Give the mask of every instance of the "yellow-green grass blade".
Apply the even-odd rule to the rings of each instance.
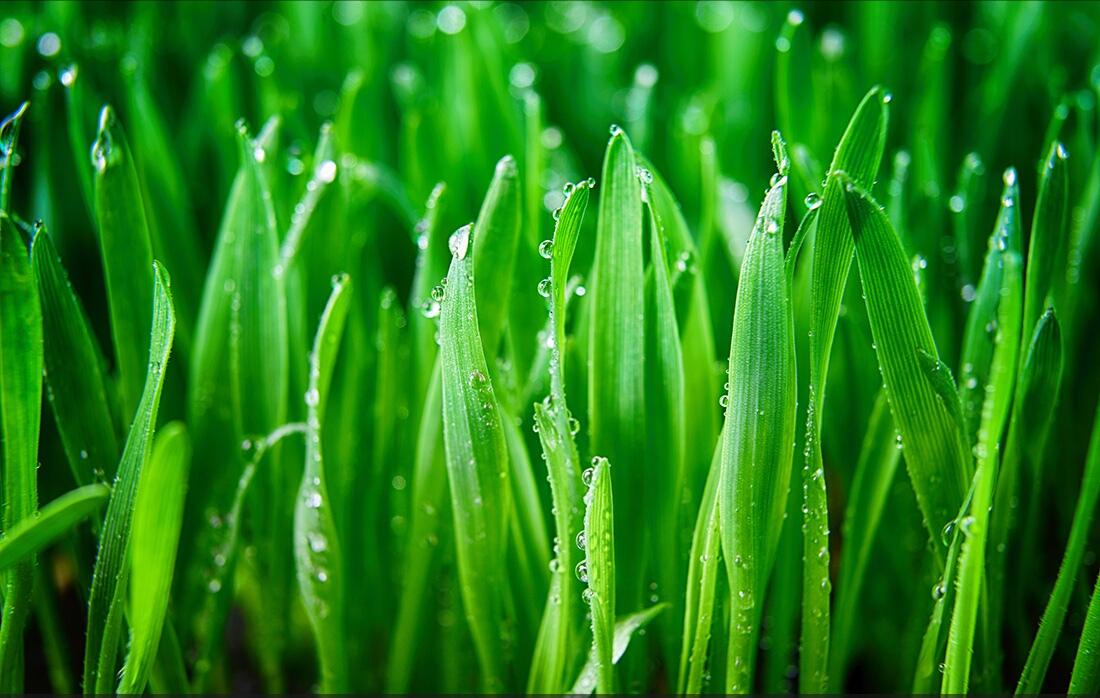
[[[588,428],[591,451],[617,464],[613,477],[620,500],[616,567],[620,596],[628,606],[641,600],[645,562],[644,528],[633,523],[642,520],[646,476],[645,421],[647,409],[644,399],[645,354],[644,283],[641,188],[633,148],[624,131],[614,126],[603,160],[594,266],[589,288],[588,357]]]
[[[149,461],[165,372],[172,344],[175,322],[167,274],[159,264],[154,264],[155,292],[152,305],[152,332],[148,343],[149,349],[146,383],[123,450],[100,538],[89,601],[87,637],[85,651],[83,682],[85,694],[99,694],[111,692],[116,688],[116,663],[122,631],[123,613],[129,569],[127,563],[133,531],[132,522],[143,470]]]
[[[793,312],[785,274],[783,232],[787,189],[786,164],[779,158],[780,169],[762,204],[745,252],[737,292],[728,367],[729,382],[723,402],[725,417],[718,502],[722,546],[731,593],[729,660],[727,664],[726,691],[733,693],[750,692],[764,595],[780,535],[789,487],[795,434],[796,390]]]
[[[156,661],[162,633],[166,620],[179,537],[191,450],[186,429],[182,422],[172,422],[162,428],[156,436],[151,457],[141,479],[134,508],[129,580],[130,602],[127,615],[131,632],[129,649],[118,688],[118,694],[143,694]]]
[[[100,114],[98,133],[90,154],[94,168],[95,206],[100,249],[106,283],[116,370],[118,376],[122,419],[126,421],[134,412],[142,394],[151,325],[151,308],[146,304],[134,300],[153,297],[153,254],[143,196],[133,158],[123,131],[111,106],[104,106]]]
[[[111,490],[104,484],[91,484],[72,490],[45,505],[32,517],[24,519],[8,529],[0,540],[0,572],[40,551],[97,511],[106,503]]]
[[[453,256],[448,274],[447,295],[442,305],[440,330],[441,340],[443,417],[446,463],[453,510],[456,550],[463,607],[474,640],[482,688],[492,692],[506,687],[505,660],[499,630],[503,614],[501,594],[506,527],[510,512],[507,452],[498,404],[482,344],[475,301],[475,265],[476,234],[471,223],[455,232],[448,243]]]
[[[44,364],[47,393],[66,455],[76,483],[82,485],[113,476],[119,453],[118,441],[108,392],[110,383],[105,373],[105,364],[84,310],[74,291],[49,234],[39,229],[32,242],[31,259],[43,311]]]
[[[5,532],[33,516],[37,508],[37,477],[43,365],[43,337],[41,310],[27,248],[22,236],[5,211],[0,211],[0,389],[0,430],[3,456],[2,479],[3,504],[0,524]],[[0,622],[0,691],[23,692],[23,630],[32,599],[34,561],[32,557],[2,574],[3,592],[2,618]],[[14,126],[9,125],[0,145],[8,154],[14,150]]]

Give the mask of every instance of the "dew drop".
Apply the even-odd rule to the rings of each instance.
[[[578,562],[575,568],[575,573],[578,579],[583,583],[587,583],[589,579],[587,565],[586,561],[582,561]]]
[[[582,550],[586,549],[587,540],[585,531],[581,530],[577,535],[575,539],[575,543],[577,547]]]
[[[337,166],[335,162],[331,160],[325,160],[317,167],[317,179],[325,183],[330,183],[335,180],[337,172]]]
[[[432,301],[437,303],[441,303],[445,300],[446,292],[444,285],[436,285],[431,289],[430,294]]]
[[[537,287],[537,293],[544,298],[549,298],[551,294],[552,281],[548,276],[540,281]]]
[[[538,248],[539,255],[545,259],[551,259],[553,251],[553,240],[548,239],[541,242]]]
[[[314,553],[320,553],[326,551],[328,547],[327,539],[319,533],[315,532],[310,532],[307,537],[310,550]]]
[[[469,241],[473,228],[473,223],[458,228],[450,237],[448,244],[449,250],[454,258],[461,260],[465,259],[469,245]]]
[[[586,486],[591,487],[593,482],[594,476],[595,471],[593,467],[590,467],[585,469],[582,473],[582,481]]]
[[[819,194],[811,191],[804,199],[804,205],[811,210],[815,209],[821,206],[822,200]]]
[[[719,403],[722,408],[727,408],[729,403],[729,397],[727,394],[723,394],[719,399]]]
[[[611,137],[620,136],[623,132],[623,129],[617,124],[612,124],[609,129]]]
[[[944,597],[946,593],[946,588],[945,583],[941,580],[934,585],[931,592],[933,599],[938,601]]]

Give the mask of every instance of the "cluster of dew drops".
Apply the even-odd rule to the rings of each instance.
[[[569,198],[578,187],[582,185],[592,190],[596,185],[596,181],[592,176],[580,184],[568,182],[563,185],[562,189],[565,199],[562,205],[552,211],[552,216],[556,224],[559,220]],[[539,256],[546,260],[552,260],[554,245],[553,237],[540,242],[538,249]],[[552,287],[552,282],[550,276],[539,281],[537,288],[538,294],[544,298],[550,298]]]

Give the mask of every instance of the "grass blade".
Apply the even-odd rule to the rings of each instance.
[[[1100,576],[1098,580],[1089,605],[1068,689],[1068,694],[1075,695],[1094,694],[1100,690],[1100,664],[1094,659],[1100,652]]]
[[[307,412],[306,459],[294,513],[294,546],[298,583],[313,631],[321,666],[320,689],[321,693],[345,693],[348,683],[343,625],[344,595],[343,563],[325,478],[321,439],[326,400],[350,298],[350,282],[346,274],[333,279],[333,289],[320,321],[310,357],[310,379],[306,398]]]
[[[100,694],[115,690],[117,654],[121,635],[126,582],[128,577],[127,562],[133,530],[132,521],[143,470],[149,460],[165,371],[172,345],[175,322],[167,275],[159,264],[154,264],[155,290],[152,306],[152,331],[149,342],[148,368],[145,386],[124,447],[102,530],[90,594],[83,680],[85,694]]]
[[[1035,694],[1041,692],[1048,667],[1060,634],[1086,550],[1090,528],[1100,495],[1100,410],[1094,421],[1089,449],[1069,537],[1059,572],[1016,689],[1016,694]],[[1090,623],[1095,626],[1095,599],[1091,603],[1086,622],[1086,630]],[[1071,693],[1075,682],[1086,680],[1079,677],[1076,664],[1071,682]],[[1083,630],[1082,647],[1090,647],[1083,641],[1086,637]],[[1091,673],[1095,681],[1095,670]],[[1090,632],[1095,633],[1094,627]]]
[[[610,467],[606,458],[596,457],[590,470],[585,471],[583,478],[588,485],[585,502],[583,538],[578,538],[578,547],[585,549],[585,560],[577,570],[578,577],[588,585],[584,596],[591,610],[593,643],[593,655],[596,661],[598,694],[609,694],[614,692],[613,656],[615,604],[615,550],[613,528],[614,513]]]
[[[16,156],[16,148],[22,120],[29,106],[29,102],[23,102],[15,112],[4,118],[0,125],[0,169],[0,211],[8,213],[14,167],[17,161]]]
[[[181,422],[173,422],[162,428],[156,438],[150,460],[141,478],[134,510],[130,574],[130,604],[128,614],[131,631],[130,647],[118,689],[119,694],[143,694],[158,654],[162,630],[166,620],[183,511],[184,498],[191,451],[186,429]]]
[[[612,661],[617,664],[628,648],[635,633],[642,629],[659,614],[670,606],[666,603],[660,603],[618,619],[614,629]],[[591,695],[598,687],[600,669],[594,656],[590,656],[569,692],[573,695]]]
[[[6,531],[0,542],[0,571],[6,570],[11,566],[40,551],[79,523],[93,514],[107,501],[111,489],[101,483],[84,486],[71,491],[48,503],[33,517],[22,520]]]
[[[486,195],[474,227],[474,256],[477,261],[474,272],[482,301],[477,304],[478,320],[486,358],[491,364],[491,370],[496,371],[495,358],[503,336],[509,308],[514,268],[520,233],[521,190],[516,162],[511,156],[506,156],[497,163],[492,182]]]
[[[98,479],[113,476],[119,453],[114,421],[112,416],[104,361],[83,309],[73,290],[50,236],[45,230],[39,230],[32,241],[31,258],[43,310],[44,357],[48,395],[58,429],[75,481],[81,486]]]
[[[33,516],[37,508],[37,476],[43,364],[42,321],[40,304],[26,246],[21,235],[5,212],[0,209],[0,433],[2,437],[2,481],[3,501],[1,526],[8,532],[19,523]],[[3,614],[0,623],[0,692],[23,692],[23,628],[32,601],[34,561],[32,557],[3,574]],[[9,155],[14,149],[14,130],[18,124],[18,113],[14,124],[9,122],[7,132],[0,141],[0,145]]]
[[[498,633],[503,613],[500,596],[494,592],[501,580],[507,518],[509,514],[507,453],[500,415],[481,340],[474,299],[474,257],[467,254],[474,232],[471,224],[453,233],[449,245],[453,256],[447,278],[449,293],[441,308],[441,339],[443,418],[447,469],[453,509],[458,567],[463,604],[476,649],[483,687],[487,691],[501,690],[505,687],[504,658]]]
[[[100,114],[98,134],[92,148],[92,161],[95,169],[94,184],[99,241],[106,282],[116,369],[118,374],[121,409],[124,421],[133,414],[142,395],[152,316],[150,306],[134,299],[152,298],[154,292],[153,255],[145,209],[135,165],[123,130],[110,106],[104,106]]]
[[[1032,223],[1027,255],[1023,324],[1024,331],[1030,333],[1048,303],[1047,297],[1051,290],[1055,271],[1062,268],[1060,253],[1068,248],[1065,238],[1068,203],[1068,153],[1062,142],[1055,142],[1051,146],[1041,168],[1039,191]]]
[[[753,667],[764,595],[780,534],[789,486],[795,431],[796,397],[793,315],[784,266],[783,231],[787,191],[786,164],[778,157],[780,171],[762,204],[743,258],[734,312],[727,393],[723,401],[725,420],[718,503],[722,544],[731,591],[731,616],[727,692],[751,692]]]
[[[645,553],[641,528],[630,523],[641,520],[644,497],[645,429],[646,406],[644,400],[645,357],[644,280],[642,234],[641,188],[632,145],[623,130],[614,127],[604,155],[594,267],[589,292],[589,431],[591,450],[620,465],[613,476],[620,503],[616,528],[620,533],[616,564],[620,595],[628,607],[641,599]]]

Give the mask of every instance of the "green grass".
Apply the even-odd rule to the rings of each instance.
[[[0,215],[0,692],[643,693],[826,692],[1093,692],[1100,688],[1097,500],[1100,495],[1100,373],[1093,358],[1100,293],[1100,9],[1089,3],[455,2],[8,3],[0,23]]]

